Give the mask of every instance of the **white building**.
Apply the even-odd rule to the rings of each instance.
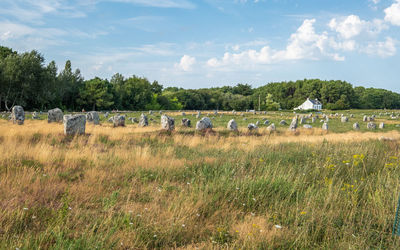
[[[296,110],[312,110],[310,109],[317,110],[321,110],[322,108],[322,103],[316,99],[315,100],[313,99],[307,98],[307,100],[302,104],[296,108],[293,109]]]

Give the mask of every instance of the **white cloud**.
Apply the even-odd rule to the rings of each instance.
[[[368,47],[364,48],[365,53],[372,55],[376,55],[383,58],[389,57],[395,55],[397,51],[396,47],[396,43],[397,43],[394,39],[390,37],[386,37],[386,40],[382,42],[371,42],[366,46]]]
[[[383,30],[388,28],[382,20],[376,19],[372,21],[368,21],[362,20],[356,15],[348,15],[350,16],[339,18],[340,19],[332,18],[328,25],[331,30],[335,31],[340,34],[342,38],[346,39],[350,39],[359,35],[363,33],[363,32],[369,35],[373,35],[378,34]]]
[[[400,0],[396,0],[396,2],[394,3],[389,7],[384,10],[385,14],[385,20],[393,25],[400,26]]]
[[[181,59],[180,62],[175,64],[175,67],[183,71],[187,72],[192,70],[192,66],[196,63],[196,58],[188,55],[184,55]]]

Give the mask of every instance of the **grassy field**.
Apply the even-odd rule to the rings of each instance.
[[[287,126],[279,126],[279,121],[285,119],[289,124],[293,112],[272,112],[265,115],[245,115],[246,121],[240,115],[234,116],[241,129],[236,133],[225,130],[226,122],[234,117],[227,113],[212,120],[215,127],[214,132],[204,134],[180,126],[181,114],[171,113],[176,119],[177,129],[171,133],[160,131],[160,115],[156,112],[149,127],[141,128],[127,121],[127,127],[114,128],[103,119],[102,126],[86,125],[87,136],[64,137],[62,124],[50,124],[42,120],[26,120],[22,127],[0,119],[0,249],[96,249],[150,249],[154,248],[201,249],[269,249],[276,248],[293,249],[326,248],[331,249],[400,248],[400,240],[392,235],[392,228],[396,206],[400,192],[400,128],[396,127],[400,120],[391,118],[385,111],[367,111],[351,110],[344,113],[356,115],[347,123],[340,123],[340,117],[330,119],[328,132],[321,130],[319,119],[312,130],[302,129],[290,133]],[[278,126],[278,132],[270,133],[264,125],[255,133],[249,133],[246,128],[247,124],[259,120],[261,124],[264,117]],[[368,132],[361,116],[377,114],[376,123],[384,121],[387,127]],[[361,131],[352,131],[352,123],[360,122]],[[127,117],[140,117],[138,113],[129,113]],[[197,119],[188,114],[194,124]],[[383,136],[392,140],[379,140]]]

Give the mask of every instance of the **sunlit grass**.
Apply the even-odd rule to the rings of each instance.
[[[62,124],[49,124],[45,121],[27,120],[22,127],[0,119],[0,249],[16,249],[55,248],[64,249],[111,249],[175,248],[184,249],[237,248],[248,249],[287,248],[398,248],[400,242],[390,234],[400,188],[399,133],[395,126],[375,131],[351,131],[352,119],[345,131],[325,132],[318,128],[310,130],[300,129],[294,133],[284,127],[272,134],[263,126],[255,133],[249,133],[244,127],[237,133],[227,131],[223,125],[230,117],[224,117],[214,119],[216,126],[214,133],[204,134],[178,126],[172,134],[162,132],[156,122],[145,128],[139,128],[136,123],[117,128],[105,122],[100,126],[87,125],[85,136],[64,137]],[[270,120],[281,120],[280,114],[265,116]],[[390,141],[378,140],[383,136],[394,140]],[[248,118],[261,121],[261,117]],[[285,114],[287,121],[292,114]],[[159,122],[158,112],[154,120]],[[363,119],[360,113],[355,119]]]

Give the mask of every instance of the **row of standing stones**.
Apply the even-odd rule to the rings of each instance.
[[[86,120],[87,121],[96,125],[100,124],[100,118],[98,112],[94,111],[90,111],[86,115],[82,114],[70,115],[63,115],[62,109],[56,108],[48,111],[48,123],[57,122],[63,122],[64,126],[64,131],[65,135],[83,134],[85,133]],[[312,124],[320,117],[310,114],[305,116],[300,116],[296,115],[292,120],[289,126],[289,130],[294,131],[298,128],[299,124],[304,124],[302,128],[309,129],[314,128],[309,124],[305,124],[307,119],[311,119]],[[11,120],[19,125],[23,125],[25,118],[24,109],[20,106],[14,106],[11,115]],[[171,131],[175,129],[175,122],[174,118],[167,116],[160,111],[161,117],[161,128],[164,130]],[[213,127],[211,119],[207,117],[204,117],[196,123],[196,130],[203,131],[212,129]],[[109,119],[109,122],[113,122],[114,127],[125,126],[125,115],[121,115],[117,114]],[[133,122],[137,122],[142,127],[149,126],[148,117],[142,113],[139,120],[136,118],[128,118]],[[374,122],[375,116],[368,117],[364,116],[362,121],[367,122],[367,129],[375,129],[378,127]],[[238,131],[238,126],[235,120],[231,119],[227,125],[227,129],[234,131]],[[323,130],[329,130],[329,116],[323,115],[323,120],[321,120]],[[263,125],[270,125],[266,128],[270,131],[275,131],[276,127],[274,123],[270,124],[266,118]],[[250,123],[247,127],[249,131],[258,130],[259,123],[257,120],[256,124]],[[181,122],[182,126],[187,127],[191,127],[191,121],[187,118],[183,118]],[[349,122],[349,118],[342,115],[341,120],[342,123]],[[360,126],[357,122],[353,124],[353,129],[360,130]],[[33,119],[39,119],[38,115],[35,111],[32,116]],[[380,129],[384,129],[385,125],[382,121],[379,125]],[[278,124],[283,125],[287,125],[286,121],[283,120]],[[196,117],[200,118],[202,112],[198,112]],[[110,115],[106,112],[105,116],[106,118]],[[186,115],[183,111],[182,116]],[[351,115],[349,116],[352,118],[355,116]],[[151,110],[148,114],[152,114]]]

